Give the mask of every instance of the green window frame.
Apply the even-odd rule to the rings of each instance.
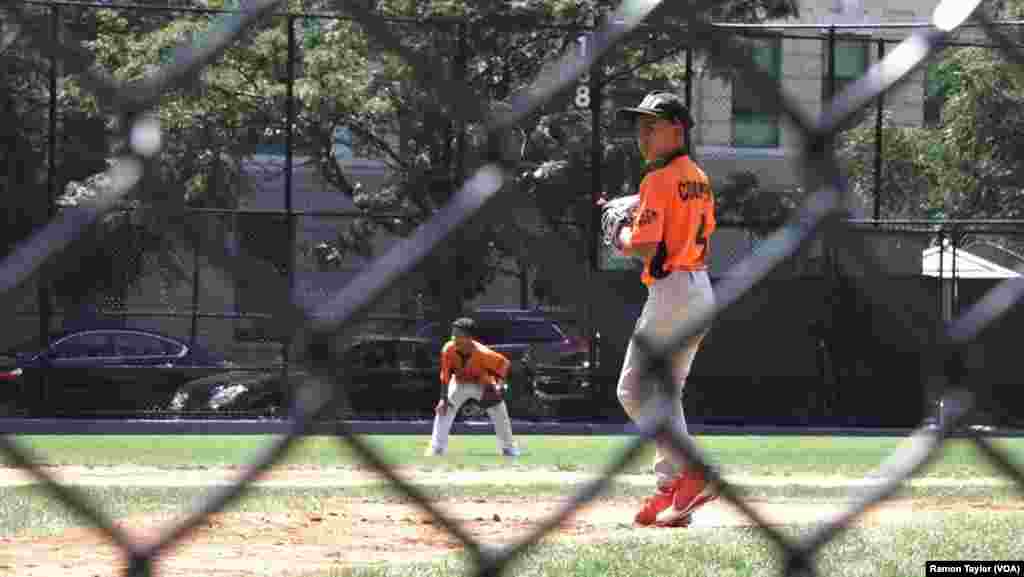
[[[846,85],[859,79],[866,73],[870,65],[870,52],[871,42],[867,39],[836,38],[833,51],[834,65],[835,92],[830,94],[830,85],[828,75],[827,47],[824,65],[823,99],[828,100],[843,90]]]
[[[738,74],[733,80],[732,103],[732,143],[733,147],[752,148],[771,148],[778,147],[780,143],[780,112],[769,104],[754,91],[736,89],[742,76]],[[781,82],[782,56],[782,42],[780,36],[752,38],[748,40],[755,64],[777,82]]]

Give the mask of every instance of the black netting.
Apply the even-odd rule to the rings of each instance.
[[[470,19],[401,20],[344,5],[345,18],[277,13],[279,1],[256,0],[222,10],[139,10],[8,2],[2,14],[5,72],[13,91],[43,84],[48,66],[61,66],[62,95],[83,106],[79,114],[62,116],[63,145],[53,150],[53,128],[31,121],[46,116],[23,110],[14,164],[32,170],[9,182],[35,189],[8,197],[42,204],[25,207],[24,240],[7,250],[0,287],[8,309],[20,309],[39,289],[39,303],[84,305],[115,313],[147,251],[180,256],[154,265],[174,270],[193,291],[168,292],[151,306],[178,314],[194,341],[222,322],[253,356],[249,371],[274,382],[272,406],[288,415],[291,431],[263,452],[238,484],[223,489],[150,546],[135,543],[78,490],[59,484],[13,438],[0,438],[0,449],[84,517],[105,530],[131,559],[126,575],[149,575],[155,557],[244,492],[248,482],[280,460],[315,418],[344,415],[359,407],[350,366],[334,338],[362,325],[384,335],[405,331],[431,319],[431,296],[453,292],[423,264],[439,258],[458,264],[486,261],[503,241],[502,254],[535,263],[556,241],[562,252],[544,257],[571,264],[595,256],[607,270],[616,268],[594,246],[592,193],[619,195],[635,186],[637,164],[617,129],[586,118],[656,88],[691,91],[701,69],[711,78],[742,80],[746,94],[701,99],[694,139],[714,165],[716,147],[791,147],[801,152],[791,160],[800,181],[772,181],[773,174],[730,174],[735,199],[753,195],[765,202],[726,207],[728,247],[715,256],[717,310],[690,320],[667,342],[635,341],[654,360],[665,358],[710,321],[737,315],[746,323],[787,324],[779,339],[804,351],[803,377],[821,383],[819,399],[774,397],[799,424],[814,424],[841,403],[853,425],[918,426],[938,408],[939,428],[920,428],[913,443],[886,463],[886,478],[842,515],[797,540],[772,527],[711,469],[723,497],[755,521],[786,554],[788,574],[813,574],[814,555],[855,517],[893,492],[938,453],[950,432],[969,421],[1016,425],[987,355],[997,355],[1024,285],[1013,278],[973,282],[964,269],[945,271],[946,254],[963,268],[970,260],[955,251],[989,252],[991,262],[1021,253],[1014,223],[946,222],[943,226],[850,221],[851,213],[887,218],[923,216],[887,200],[885,187],[901,183],[863,177],[878,160],[879,133],[890,143],[897,121],[871,114],[879,99],[904,91],[971,15],[1003,59],[1024,62],[1014,38],[961,0],[941,2],[933,26],[916,28],[902,40],[869,40],[834,29],[798,40],[820,53],[822,106],[815,111],[780,86],[777,37],[739,27],[731,33],[702,17],[705,5],[627,1],[595,23],[548,29],[514,18],[486,25]],[[465,544],[481,575],[495,575],[612,481],[662,426],[655,422],[610,463],[604,473],[519,545],[495,553],[477,541],[390,467],[340,419],[336,436]],[[368,117],[334,116],[305,97],[312,82],[330,91],[331,82],[356,82],[353,99],[394,91],[403,97],[376,103]],[[325,34],[342,37],[353,54],[405,75],[387,85],[362,62],[324,62],[310,56]],[[294,196],[297,173],[307,175],[340,200],[333,215],[315,215]],[[554,311],[566,309],[554,273],[521,268],[524,290]],[[184,125],[153,124],[162,109],[215,103],[233,103]],[[212,296],[198,293],[198,270],[216,269],[221,293],[217,314],[203,313]],[[661,51],[650,62],[616,63],[619,44],[644,42]],[[819,305],[781,323],[768,304],[795,296]],[[916,384],[887,397],[888,413],[876,411],[881,375]],[[1020,483],[1024,476],[997,448],[978,435],[974,443]],[[502,54],[559,52],[558,59],[508,60],[518,73],[489,68]],[[90,43],[90,26],[123,32],[124,46],[113,49]],[[394,233],[393,241],[368,252],[351,230]],[[537,218],[502,230],[503,215],[527,207]],[[374,318],[370,306],[382,298],[397,301],[395,318]],[[706,461],[688,439],[675,438],[676,447],[705,468]],[[835,151],[860,167],[860,180],[847,180]],[[390,124],[398,139],[374,141],[372,127]],[[883,165],[880,173],[914,179],[913,168]],[[714,419],[725,402],[693,397]],[[768,422],[782,410],[764,398],[759,417]],[[944,259],[933,276],[927,273],[934,246]],[[29,107],[46,107],[47,99],[36,94],[20,99]],[[118,60],[128,52],[145,54],[143,65]],[[113,142],[114,159],[88,157]],[[688,46],[665,40],[684,28]],[[303,280],[323,272],[334,274],[330,283]],[[84,37],[53,40],[64,28]],[[595,289],[589,306],[601,307],[603,293]],[[743,339],[724,330],[709,339]],[[103,136],[97,148],[78,136]],[[162,162],[172,148],[181,165]],[[594,274],[584,266],[557,274]],[[317,218],[344,222],[318,229]],[[72,280],[65,271],[74,269],[88,278]],[[375,162],[347,166],[354,156]],[[591,309],[578,312],[592,328]],[[882,257],[906,253],[906,262]]]

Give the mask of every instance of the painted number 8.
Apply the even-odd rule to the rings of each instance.
[[[580,80],[580,84],[576,87],[574,103],[579,108],[589,108],[591,104],[591,97],[589,83],[589,74],[581,76]]]

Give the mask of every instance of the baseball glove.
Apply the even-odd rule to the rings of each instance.
[[[497,405],[504,401],[505,385],[506,384],[500,383],[496,385],[483,385],[481,398],[478,402],[478,405],[483,409],[487,409]]]
[[[606,202],[602,207],[601,226],[602,240],[605,245],[621,251],[619,244],[619,233],[624,226],[631,226],[639,200],[639,195],[630,195],[628,196],[618,197]]]

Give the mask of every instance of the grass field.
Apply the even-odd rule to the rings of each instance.
[[[1024,555],[1024,491],[1008,482],[968,441],[951,440],[927,471],[899,491],[899,498],[928,506],[901,523],[870,523],[849,528],[819,551],[818,574],[844,577],[924,575],[924,561],[943,559],[1021,559]],[[565,498],[577,488],[575,483],[542,480],[543,473],[594,475],[629,441],[629,437],[592,437],[520,436],[525,454],[514,462],[497,457],[493,435],[453,436],[449,455],[441,459],[423,457],[424,436],[378,436],[367,439],[389,463],[432,475],[420,486],[432,501],[467,503],[498,502],[511,509],[534,500]],[[780,575],[784,558],[763,530],[752,526],[710,526],[677,531],[633,528],[627,520],[609,525],[599,541],[545,542],[511,565],[505,575],[548,577],[589,576],[707,575],[740,576]],[[166,471],[167,486],[87,486],[79,489],[113,518],[175,515],[189,510],[209,489],[175,485],[175,473],[243,467],[272,437],[248,436],[132,436],[37,436],[16,438],[34,451],[36,463],[52,467],[75,466],[99,469],[130,465]],[[817,483],[814,479],[853,480],[865,478],[907,441],[889,437],[764,437],[702,436],[696,442],[749,499],[780,506],[790,503],[847,504],[856,493],[846,484]],[[257,487],[228,508],[231,513],[256,515],[327,514],[342,502],[358,508],[410,503],[385,482],[345,485],[346,472],[365,472],[365,466],[334,438],[302,438],[280,467],[321,472],[340,481],[336,487]],[[0,486],[0,535],[29,541],[35,536],[58,535],[84,523],[39,486]],[[369,562],[310,572],[302,577],[382,577],[401,574],[446,577],[470,574],[465,556],[457,551],[440,556],[396,556],[395,560]],[[598,500],[628,503],[648,494],[650,485],[618,478]],[[492,472],[490,480],[472,484],[443,482],[445,473]],[[1018,465],[1024,463],[1024,439],[996,439]],[[815,524],[801,521],[776,527],[794,538],[812,530]],[[627,469],[627,476],[645,478],[650,464],[650,451]],[[542,475],[529,485],[503,481],[502,472]],[[6,563],[0,553],[0,574]]]

